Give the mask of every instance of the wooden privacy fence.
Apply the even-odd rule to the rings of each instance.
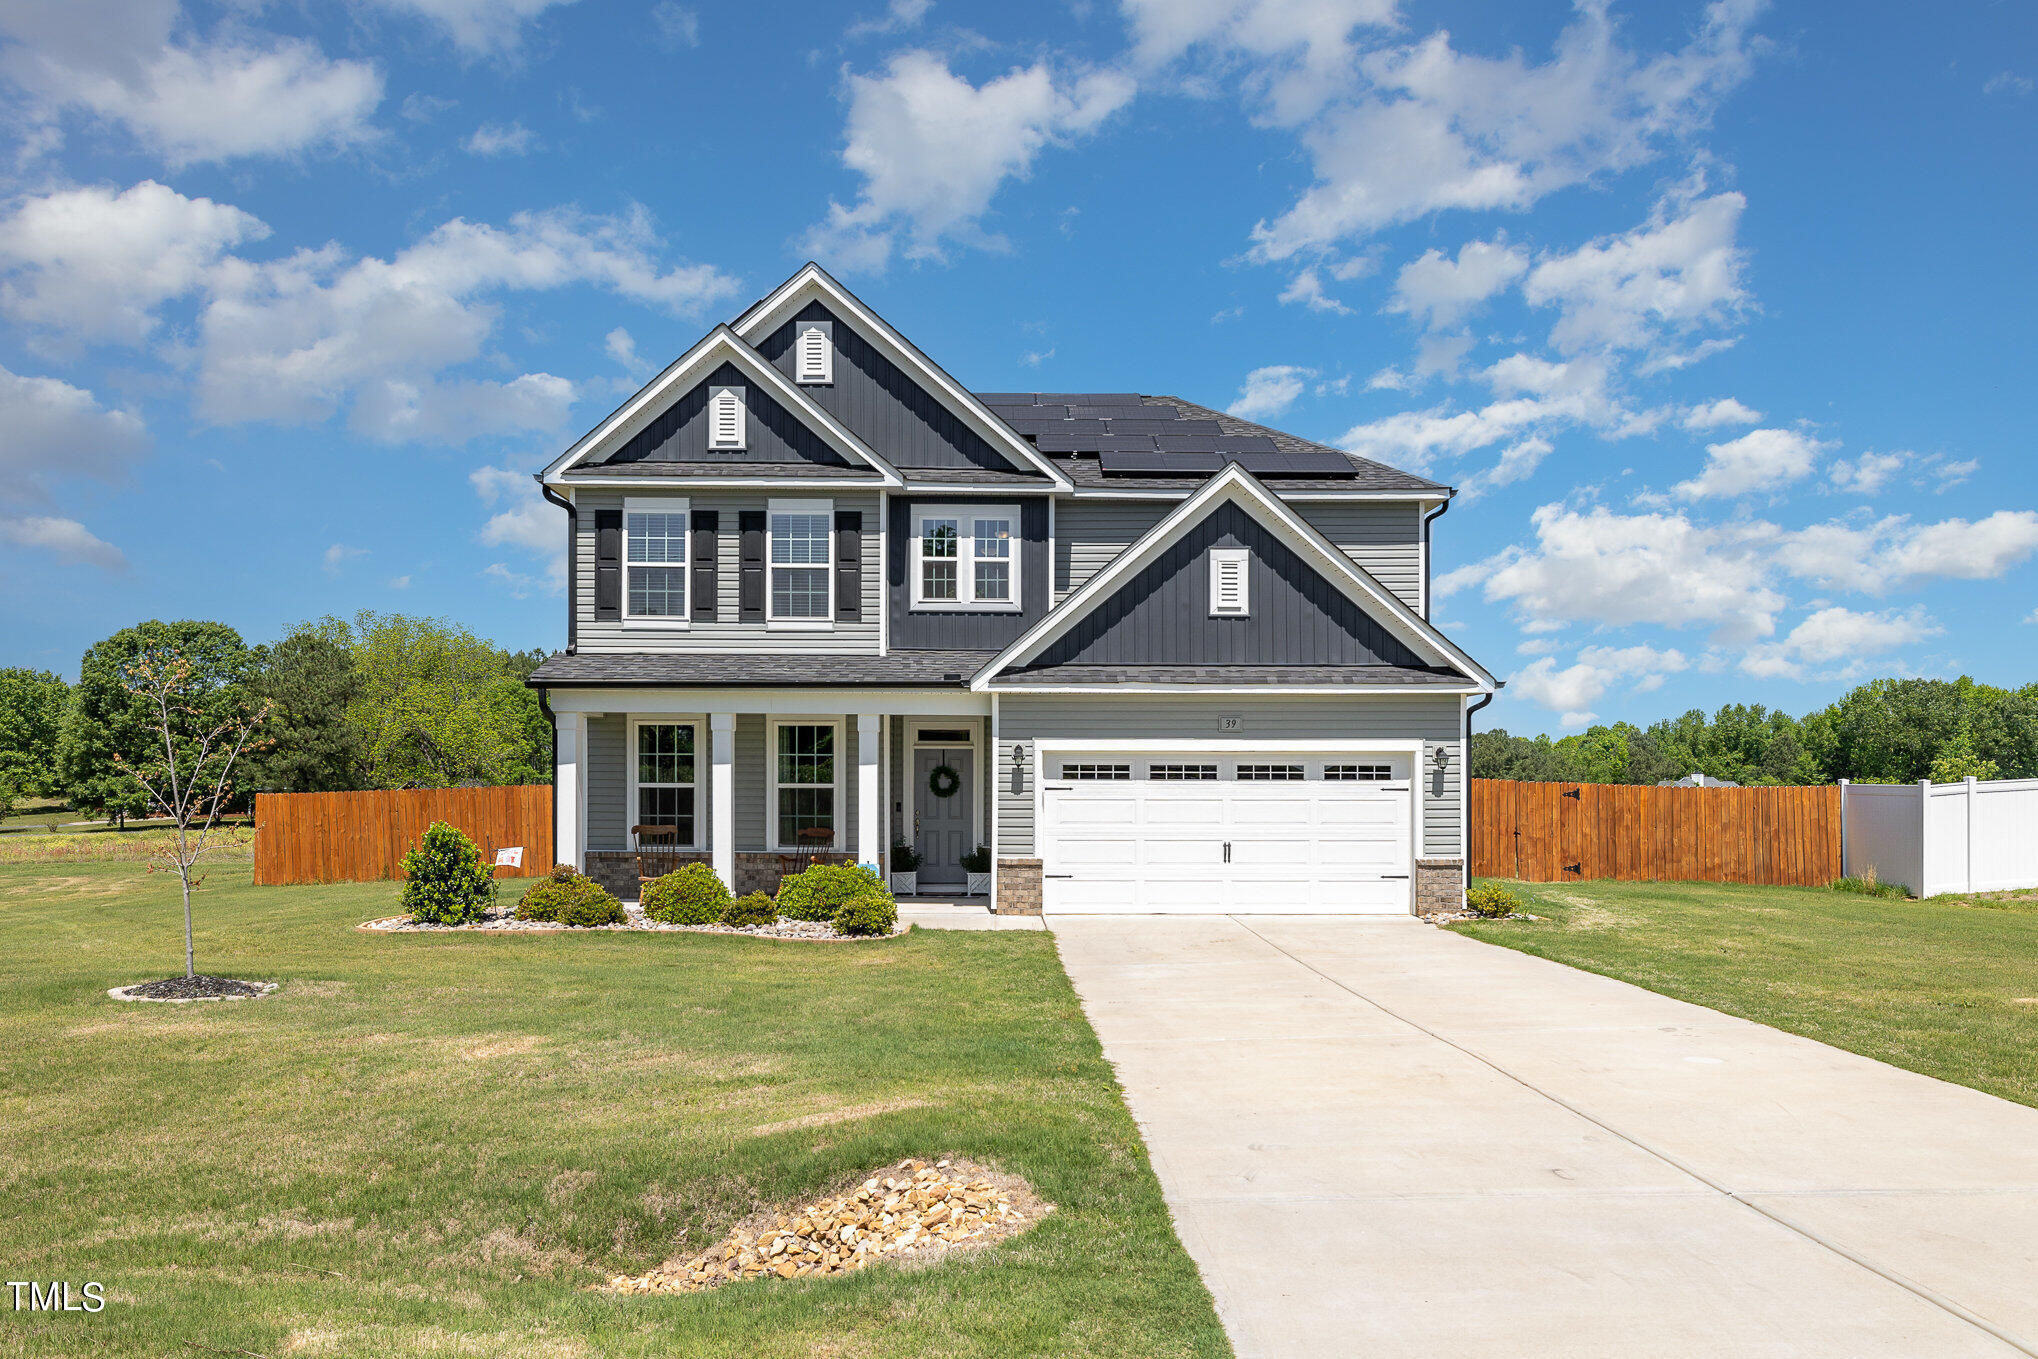
[[[1469,824],[1472,875],[1544,882],[1590,879],[1690,881],[1823,886],[1841,876],[1841,800],[1837,786],[1713,789],[1476,780],[1472,782]]]
[[[391,790],[256,795],[254,877],[256,884],[292,884],[393,879],[401,876],[401,860],[434,821],[446,821],[470,836],[490,862],[500,848],[523,847],[522,867],[496,869],[497,877],[544,875],[552,867],[552,787],[545,785],[449,789]]]

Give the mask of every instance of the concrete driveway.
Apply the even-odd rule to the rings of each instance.
[[[1211,1288],[1241,1359],[1286,1356],[1887,1356],[1913,1359],[2038,1353],[2038,1111],[1563,966],[1405,921],[1247,918],[1096,917],[1051,919],[1062,957],[1141,1125],[1183,1239]]]

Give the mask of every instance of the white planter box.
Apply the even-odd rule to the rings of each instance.
[[[988,872],[967,872],[967,895],[989,895],[991,891],[992,874]]]
[[[889,876],[890,889],[895,896],[908,896],[917,895],[917,870],[909,872],[892,872]]]

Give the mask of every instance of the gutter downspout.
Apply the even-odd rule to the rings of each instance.
[[[576,594],[578,533],[577,528],[577,508],[574,502],[562,496],[539,476],[538,480],[543,498],[567,510],[569,547],[567,596],[568,602],[568,630],[565,654],[572,655],[577,653],[577,598]]]
[[[1449,497],[1443,500],[1436,509],[1422,518],[1421,533],[1423,577],[1422,584],[1422,615],[1426,621],[1430,613],[1431,543],[1431,524],[1449,511],[1456,492],[1451,488]]]

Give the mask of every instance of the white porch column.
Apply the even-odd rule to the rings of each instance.
[[[734,890],[734,822],[735,800],[733,776],[735,715],[731,713],[711,713],[709,717],[711,740],[711,773],[710,794],[711,812],[710,845],[712,868],[725,885]]]
[[[883,743],[880,736],[880,720],[878,714],[857,714],[856,718],[858,741],[858,817],[857,858],[860,863],[875,865],[879,863],[881,825],[879,775]]]
[[[586,782],[586,715],[577,711],[555,714],[557,759],[554,776],[554,832],[553,861],[584,870],[584,837]]]

